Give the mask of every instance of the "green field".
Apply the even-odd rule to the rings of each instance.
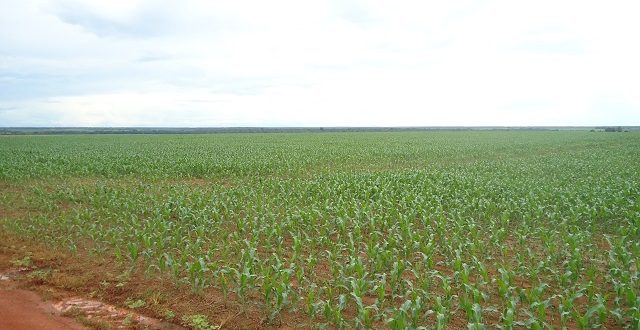
[[[46,248],[91,266],[94,258],[112,262],[95,282],[107,284],[79,289],[115,300],[124,297],[143,300],[148,313],[163,317],[162,311],[175,310],[174,322],[194,326],[189,315],[202,315],[209,324],[234,328],[277,327],[382,328],[473,329],[496,328],[640,328],[640,132],[614,133],[575,131],[463,131],[457,132],[257,133],[252,134],[0,136],[0,235],[34,250]],[[163,283],[167,291],[161,300],[127,283],[129,277],[140,283]],[[176,304],[167,292],[188,292],[193,307]],[[227,312],[242,315],[227,322]],[[43,281],[56,285],[53,275]],[[119,284],[117,296],[110,290]]]

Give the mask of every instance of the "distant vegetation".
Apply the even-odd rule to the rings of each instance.
[[[193,309],[178,317],[190,325],[198,323],[236,328],[287,324],[344,328],[441,329],[526,328],[640,328],[640,282],[638,276],[640,254],[640,133],[596,134],[586,131],[359,132],[279,134],[0,136],[0,226],[5,235],[43,242],[53,249],[82,260],[88,255],[107,258],[115,269],[127,269],[127,277],[143,273],[147,282],[163,281],[192,292]],[[111,269],[95,280],[108,284],[86,289],[106,296],[132,289]],[[145,308],[177,305],[170,300],[146,300]],[[227,307],[198,309],[198,301]],[[118,282],[117,289],[107,285]]]
[[[492,126],[476,127],[454,126],[434,126],[432,127],[200,127],[196,128],[146,127],[37,127],[33,128],[25,127],[0,127],[0,135],[28,135],[92,134],[199,134],[222,133],[290,133],[321,132],[397,132],[420,131],[468,131],[475,130],[484,131],[488,130],[499,131],[529,131],[600,130],[620,129],[626,130],[640,130],[640,126],[612,127],[589,127],[569,126],[565,127],[557,126],[532,126],[528,127],[516,126]]]

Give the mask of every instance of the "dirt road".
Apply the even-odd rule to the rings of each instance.
[[[0,281],[0,329],[5,330],[15,330],[48,329],[56,330],[65,329],[84,329],[86,328],[71,319],[57,315],[55,309],[52,308],[50,304],[44,302],[38,295],[33,292],[14,288],[8,285],[8,281]]]
[[[62,316],[67,313],[91,323],[90,328],[100,328],[105,327],[123,329],[133,329],[144,328],[152,330],[186,330],[183,327],[157,319],[144,316],[132,310],[117,307],[97,300],[84,298],[76,296],[71,296],[52,302],[43,301],[35,292],[21,288],[19,278],[21,270],[4,273],[0,273],[0,330],[22,330],[41,329],[54,330],[69,329],[74,330],[87,328],[74,319]]]

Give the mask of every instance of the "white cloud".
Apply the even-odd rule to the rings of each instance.
[[[456,2],[331,0],[304,2],[290,0],[221,2],[215,1],[9,1],[1,0],[0,30],[12,32],[0,34],[0,125],[5,126],[223,126],[514,125],[640,125],[640,46],[634,42],[640,23],[634,16],[640,7],[636,2],[544,1],[525,3],[506,1],[464,1]]]

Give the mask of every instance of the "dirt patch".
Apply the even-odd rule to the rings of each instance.
[[[63,317],[49,304],[43,301],[38,295],[33,292],[11,287],[9,279],[5,276],[6,279],[0,282],[0,329],[50,329],[54,330],[61,329],[84,329],[85,327],[71,319]]]
[[[184,329],[183,327],[156,319],[144,316],[133,311],[111,305],[100,301],[78,297],[67,298],[55,303],[46,302],[33,291],[18,288],[18,284],[12,280],[20,271],[7,272],[0,275],[0,329],[85,329],[87,325],[91,328],[127,329],[138,329],[175,330]]]

